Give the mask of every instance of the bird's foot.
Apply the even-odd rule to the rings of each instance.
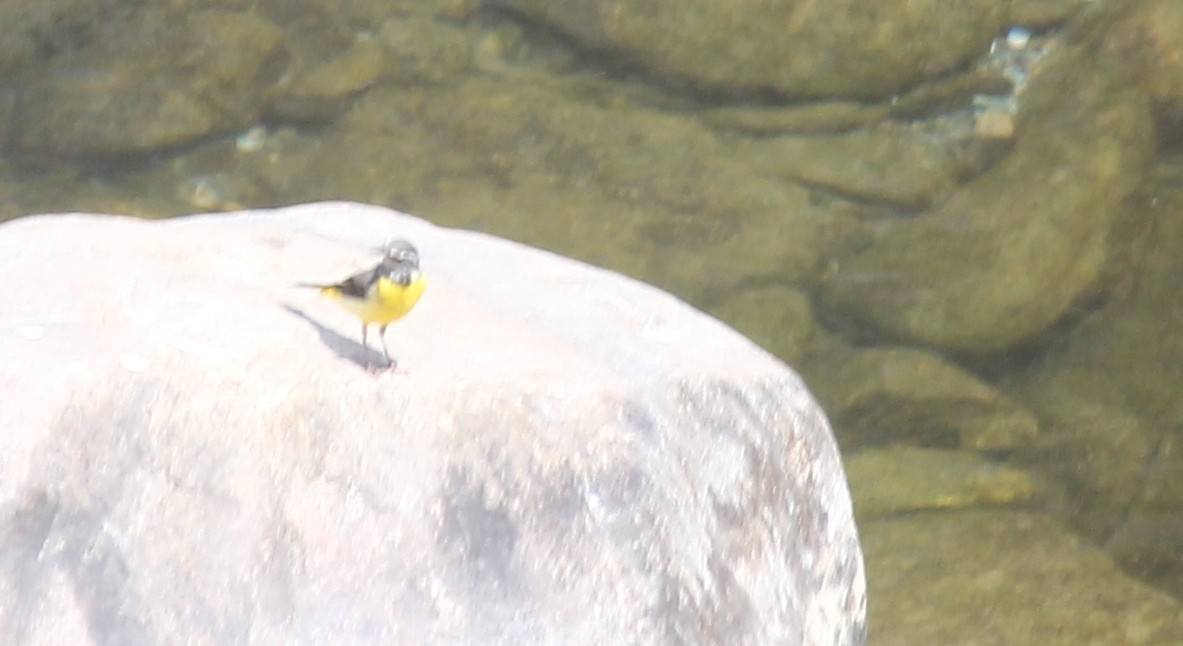
[[[366,367],[366,371],[372,375],[376,376],[385,373],[398,373],[398,362],[394,360],[389,360],[384,363],[367,363]]]

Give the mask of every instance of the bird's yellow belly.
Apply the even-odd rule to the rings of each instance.
[[[341,298],[341,304],[365,322],[383,325],[390,323],[403,317],[418,303],[426,284],[425,279],[420,275],[409,284],[404,286],[384,278],[378,281],[364,299],[345,297]]]

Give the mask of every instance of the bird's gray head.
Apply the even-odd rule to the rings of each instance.
[[[405,240],[400,239],[396,239],[387,242],[383,247],[385,261],[403,264],[409,264],[417,267],[419,263],[419,256],[417,250],[412,244]]]

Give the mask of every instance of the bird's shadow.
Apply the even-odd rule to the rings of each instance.
[[[324,344],[338,355],[369,371],[393,368],[394,364],[389,363],[381,352],[370,348],[364,345],[359,341],[340,334],[317,321],[302,310],[292,305],[283,303],[284,309],[313,326]]]

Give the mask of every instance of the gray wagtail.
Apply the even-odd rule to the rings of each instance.
[[[427,283],[419,269],[419,256],[417,250],[407,241],[399,239],[386,243],[382,250],[384,255],[381,261],[373,268],[353,275],[336,284],[317,284],[301,283],[300,286],[317,288],[321,294],[332,298],[361,319],[362,323],[362,344],[368,353],[367,337],[368,325],[378,324],[383,352],[388,366],[394,368],[397,363],[391,357],[385,341],[385,332],[388,325],[409,313],[418,302]]]

